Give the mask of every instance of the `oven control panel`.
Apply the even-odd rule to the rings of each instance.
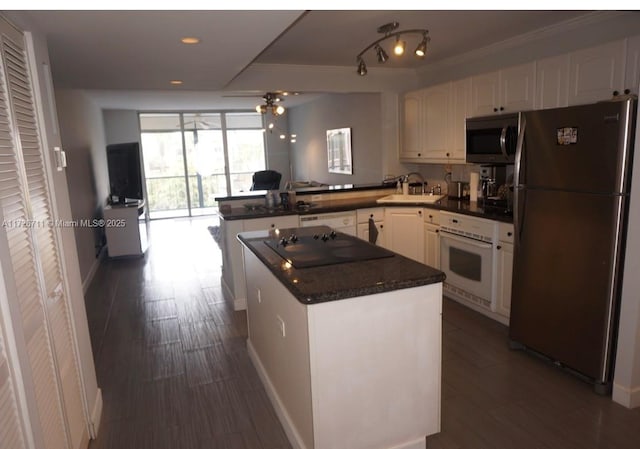
[[[447,232],[458,235],[490,243],[496,240],[497,228],[497,223],[494,221],[471,216],[452,213],[445,211],[441,211],[440,218],[441,231]]]

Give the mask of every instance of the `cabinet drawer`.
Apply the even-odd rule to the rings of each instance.
[[[243,231],[252,231],[269,230],[278,228],[282,229],[287,228],[297,228],[299,225],[297,215],[293,215],[289,216],[257,218],[244,220]]]
[[[423,214],[424,218],[424,222],[427,223],[438,225],[440,224],[440,211],[436,209],[425,208]]]
[[[499,241],[509,243],[513,243],[514,239],[514,228],[513,224],[500,222],[498,226],[499,237]]]
[[[375,222],[382,221],[384,220],[384,208],[380,207],[379,208],[375,208],[357,209],[357,223],[368,223],[369,218],[373,218]]]

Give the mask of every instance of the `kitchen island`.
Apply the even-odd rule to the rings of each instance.
[[[307,227],[241,233],[238,237],[242,243],[247,283],[248,350],[293,447],[311,449],[346,448],[393,448],[412,449],[425,448],[425,437],[440,431],[441,351],[442,272],[342,233],[332,234],[328,227]]]

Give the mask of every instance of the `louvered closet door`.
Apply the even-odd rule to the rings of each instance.
[[[21,449],[26,449],[21,422],[19,418],[18,406],[11,375],[11,372],[4,343],[4,335],[2,309],[0,312],[0,441],[3,447]]]
[[[70,316],[65,294],[55,230],[52,223],[51,203],[45,170],[22,35],[11,28],[2,33],[2,61],[6,103],[9,108],[9,129],[16,153],[16,168],[14,176],[7,176],[6,204],[14,219],[26,219],[31,226],[14,229],[8,232],[23,323],[37,399],[39,416],[47,448],[55,449],[66,448],[77,449],[86,431],[86,424]]]

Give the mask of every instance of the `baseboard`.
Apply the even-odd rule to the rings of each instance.
[[[96,439],[99,429],[100,423],[103,407],[103,403],[101,389],[98,387],[95,399],[93,410],[91,414],[90,433],[91,439]]]
[[[94,261],[85,279],[83,279],[82,284],[83,293],[86,294],[89,287],[99,268],[105,253],[104,248],[107,247],[103,247]]]
[[[247,302],[246,298],[235,298],[231,290],[226,282],[225,283],[224,277],[221,276],[220,280],[222,289],[223,296],[226,302],[230,303],[235,311],[247,310]]]
[[[640,387],[630,388],[632,389],[619,385],[614,382],[612,392],[612,400],[617,403],[631,409],[640,407]]]
[[[302,439],[289,416],[270,379],[263,365],[253,347],[250,340],[247,340],[247,347],[249,356],[253,364],[257,371],[260,378],[286,434],[293,449],[306,449]]]

